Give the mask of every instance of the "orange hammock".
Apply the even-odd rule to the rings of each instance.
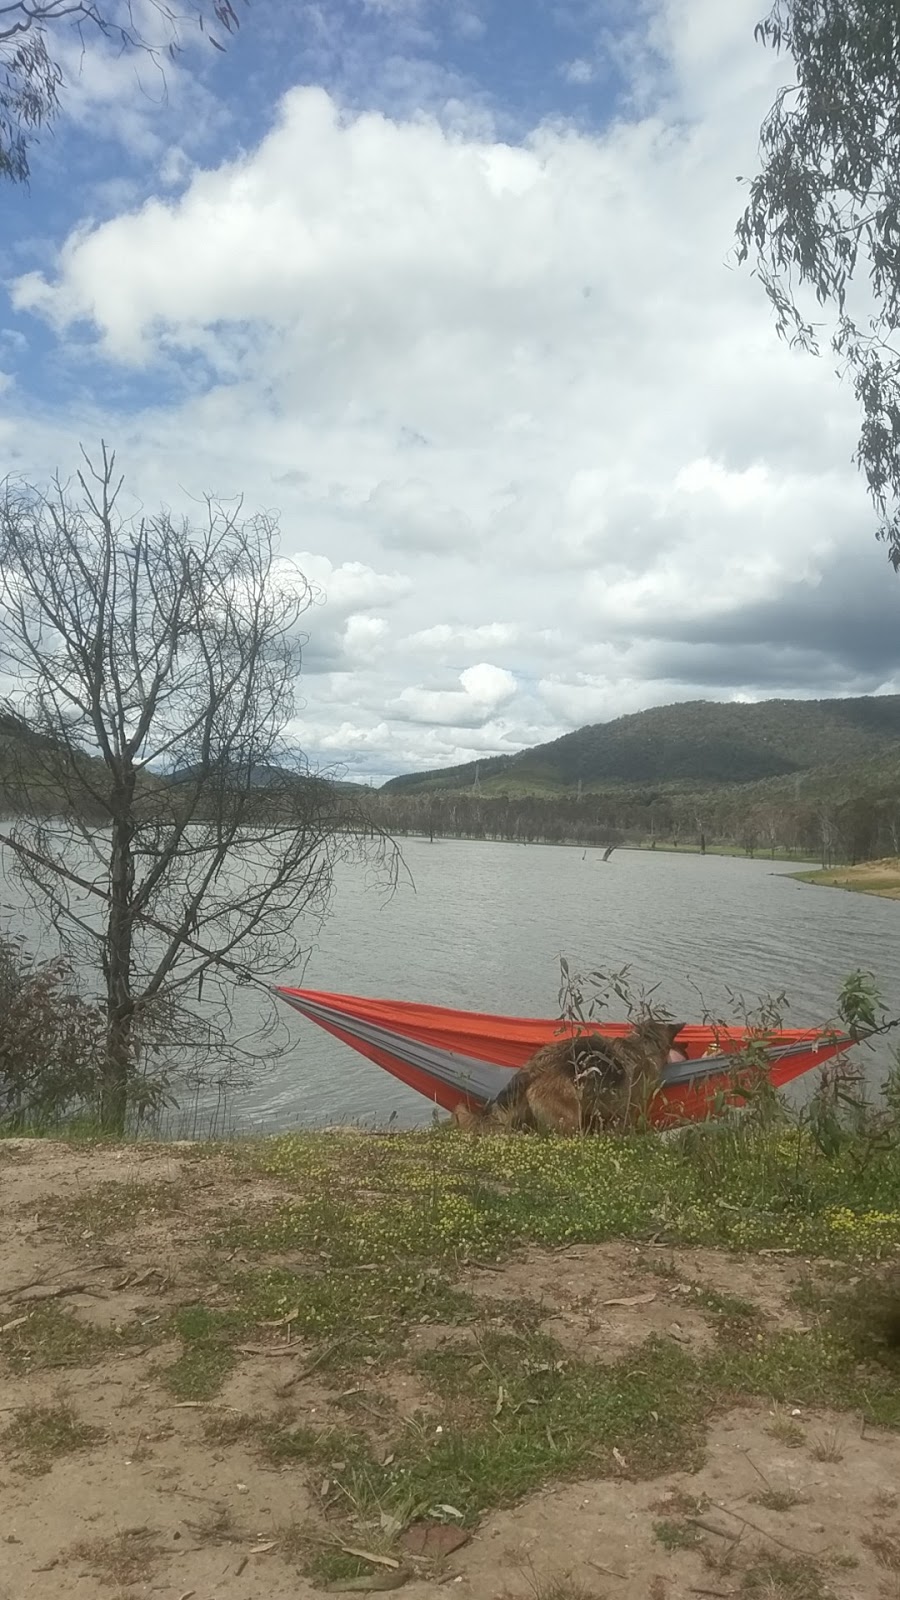
[[[280,986],[276,992],[299,1012],[443,1109],[451,1111],[461,1102],[474,1107],[487,1103],[508,1084],[510,1071],[520,1068],[542,1045],[561,1035],[589,1031],[619,1038],[631,1031],[631,1023],[602,1022],[585,1029],[553,1019],[511,1018],[397,1001],[362,998]],[[754,1072],[730,1059],[752,1038],[765,1053],[769,1083],[779,1088],[849,1047],[853,1041],[845,1034],[813,1029],[771,1031],[762,1038],[746,1029],[687,1024],[677,1037],[690,1056],[686,1062],[671,1062],[663,1072],[663,1085],[651,1108],[651,1120],[660,1125],[704,1118],[716,1097],[724,1093],[733,1103],[742,1103],[741,1086]]]

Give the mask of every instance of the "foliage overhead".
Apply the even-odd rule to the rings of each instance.
[[[212,46],[223,51],[222,35],[234,34],[241,22],[233,0],[194,0],[185,10],[177,10],[165,0],[144,0],[139,8],[132,0],[119,4],[114,0],[10,0],[0,5],[0,177],[24,184],[29,178],[29,147],[41,128],[52,125],[60,110],[60,94],[66,84],[64,62],[66,41],[73,34],[83,44],[90,31],[112,41],[120,52],[136,52],[150,58],[162,71],[164,58],[173,59],[182,47],[183,25],[192,16]],[[139,9],[145,14],[139,22],[136,14]]]
[[[813,299],[830,319],[825,333],[842,372],[851,379],[864,416],[856,456],[879,517],[878,537],[886,542],[893,567],[900,570],[900,353],[895,340],[900,318],[900,7],[895,0],[778,0],[755,31],[758,42],[793,59],[796,81],[780,88],[760,131],[761,171],[751,180],[749,202],[737,226],[739,261],[751,260],[774,310],[778,334],[805,351],[820,353],[825,325],[815,320]]]

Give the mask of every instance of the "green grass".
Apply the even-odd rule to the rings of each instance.
[[[134,1323],[119,1327],[98,1325],[83,1321],[55,1301],[38,1305],[25,1315],[25,1320],[5,1333],[0,1340],[0,1355],[13,1374],[22,1376],[32,1372],[93,1365],[112,1353],[150,1345],[159,1339],[158,1325],[146,1328]]]
[[[75,1197],[56,1198],[46,1201],[42,1208],[42,1217],[47,1221],[59,1225],[67,1237],[82,1239],[86,1237],[101,1238],[134,1229],[159,1217],[167,1217],[181,1211],[189,1201],[190,1191],[183,1178],[180,1182],[162,1180],[144,1183],[129,1179],[102,1183]]]
[[[818,1565],[807,1557],[784,1555],[765,1554],[754,1559],[745,1569],[741,1577],[739,1594],[760,1600],[835,1600],[834,1590],[827,1584]]]
[[[900,1143],[864,1151],[850,1143],[826,1160],[803,1129],[725,1129],[712,1123],[692,1130],[682,1146],[640,1135],[619,1141],[500,1136],[476,1139],[442,1129],[377,1139],[362,1135],[294,1134],[238,1149],[237,1160],[296,1189],[298,1197],[234,1225],[226,1236],[233,1246],[267,1252],[303,1251],[333,1267],[418,1261],[434,1264],[468,1258],[497,1260],[525,1241],[551,1246],[629,1237],[753,1250],[765,1247],[845,1258],[876,1257],[900,1246]]]
[[[694,1549],[703,1543],[703,1535],[701,1530],[689,1523],[674,1518],[660,1520],[654,1524],[654,1533],[658,1541],[668,1550]]]
[[[793,873],[788,875],[802,883],[835,888],[850,892],[874,895],[881,898],[894,899],[900,898],[900,865],[895,863],[895,870],[889,878],[883,872],[867,875],[860,867],[840,866]]]
[[[790,1409],[829,1410],[900,1430],[900,1279],[885,1264],[900,1244],[900,1143],[847,1137],[825,1156],[803,1129],[749,1124],[732,1129],[699,1127],[681,1144],[646,1136],[619,1140],[472,1138],[443,1129],[391,1136],[297,1134],[221,1148],[240,1182],[241,1211],[220,1220],[213,1237],[196,1232],[198,1299],[163,1312],[151,1340],[177,1343],[154,1376],[176,1401],[203,1404],[218,1395],[246,1344],[279,1349],[265,1376],[276,1381],[259,1413],[202,1412],[200,1425],[210,1444],[245,1446],[269,1467],[303,1477],[319,1513],[295,1539],[298,1562],[319,1584],[364,1575],[368,1564],[340,1550],[342,1542],[380,1551],[411,1520],[440,1517],[472,1528],[486,1514],[557,1482],[589,1478],[647,1479],[702,1464],[710,1419],[731,1407],[758,1402],[783,1413],[770,1424],[782,1441],[825,1461],[837,1459],[837,1441],[818,1440],[790,1418]],[[719,1336],[696,1347],[656,1335],[606,1363],[582,1358],[541,1331],[549,1309],[526,1298],[492,1298],[492,1276],[478,1273],[471,1291],[460,1286],[460,1273],[504,1262],[524,1246],[552,1248],[607,1240],[802,1252],[812,1265],[792,1294],[808,1325],[803,1333],[781,1328],[750,1300],[657,1266],[659,1297],[693,1309]],[[151,1343],[150,1330],[91,1327],[54,1302],[37,1307],[0,1339],[0,1358],[16,1373],[90,1363],[110,1352]],[[132,1227],[137,1260],[142,1224],[179,1205],[184,1186],[105,1186],[81,1197],[76,1227],[93,1232]],[[819,1567],[769,1569],[754,1559],[728,1580],[736,1594],[827,1600]],[[663,1511],[656,1537],[671,1549],[698,1542],[683,1505]],[[254,1209],[252,1180],[259,1173],[284,1196]],[[854,1263],[853,1289],[841,1288],[841,1268],[821,1271],[818,1257]],[[778,1483],[759,1498],[770,1509],[788,1508],[787,1492]],[[410,1402],[402,1408],[390,1379],[405,1381]]]
[[[341,1506],[376,1521],[382,1513],[403,1522],[450,1504],[465,1525],[473,1525],[486,1510],[513,1503],[549,1481],[586,1475],[646,1477],[703,1460],[703,1424],[715,1397],[701,1389],[702,1371],[675,1346],[644,1347],[637,1373],[627,1361],[610,1368],[559,1362],[560,1352],[548,1341],[524,1346],[512,1335],[485,1339],[489,1365],[479,1374],[471,1374],[472,1353],[448,1353],[423,1365],[439,1403],[433,1414],[402,1423],[380,1460],[363,1430],[312,1427],[304,1422],[283,1427],[245,1418],[239,1433],[253,1436],[262,1457],[273,1465],[314,1467],[316,1477],[332,1481]]]
[[[52,1405],[35,1404],[19,1409],[0,1436],[0,1445],[5,1453],[9,1452],[29,1472],[42,1473],[50,1470],[54,1461],[62,1456],[91,1447],[104,1439],[103,1431],[79,1418],[69,1405],[60,1403]]]
[[[696,1282],[686,1298],[721,1334],[713,1348],[698,1353],[669,1338],[653,1338],[608,1365],[581,1360],[539,1331],[540,1307],[470,1296],[453,1281],[467,1261],[498,1262],[525,1243],[553,1246],[626,1237],[749,1248],[759,1245],[873,1262],[900,1242],[900,1160],[891,1146],[845,1146],[826,1159],[802,1131],[779,1129],[698,1130],[683,1149],[655,1140],[470,1139],[441,1130],[386,1138],[297,1134],[231,1149],[238,1168],[282,1181],[285,1201],[225,1225],[210,1247],[222,1257],[239,1250],[245,1265],[224,1264],[217,1275],[217,1305],[181,1308],[174,1327],[183,1349],[163,1381],[182,1399],[206,1399],[218,1390],[242,1340],[297,1341],[296,1366],[279,1364],[279,1374],[309,1369],[335,1393],[334,1409],[263,1419],[247,1415],[207,1419],[211,1438],[246,1442],[270,1465],[307,1474],[322,1496],[327,1529],[350,1516],[371,1529],[454,1508],[466,1525],[555,1481],[591,1476],[649,1477],[702,1462],[708,1421],[716,1411],[747,1402],[852,1411],[885,1428],[900,1428],[898,1365],[889,1337],[878,1337],[872,1306],[883,1268],[848,1293],[808,1276],[796,1293],[813,1322],[807,1332],[777,1331],[752,1302]],[[423,1390],[422,1410],[404,1418],[378,1388],[378,1372],[399,1363]],[[316,1536],[303,1559],[319,1581],[357,1574],[360,1569]],[[778,1581],[788,1597],[825,1596],[818,1573],[783,1573]],[[410,1331],[428,1321],[442,1324],[443,1338],[435,1349],[410,1350]],[[748,1569],[746,1593],[764,1592],[759,1564]],[[781,1425],[799,1436],[783,1441],[806,1447],[806,1432],[785,1418]]]
[[[235,1342],[247,1327],[247,1320],[239,1310],[214,1310],[199,1304],[178,1309],[171,1328],[180,1338],[182,1346],[179,1356],[169,1365],[159,1369],[157,1374],[170,1393],[180,1401],[205,1401],[216,1395],[236,1364],[237,1358]]]
[[[670,1339],[652,1338],[614,1363],[600,1364],[576,1359],[549,1337],[481,1324],[473,1343],[447,1345],[416,1357],[412,1367],[431,1398],[427,1410],[402,1420],[388,1407],[376,1407],[377,1427],[370,1426],[368,1405],[359,1407],[365,1425],[313,1424],[308,1418],[274,1421],[245,1416],[209,1419],[210,1436],[221,1442],[242,1439],[256,1446],[264,1460],[282,1468],[302,1466],[332,1485],[338,1506],[372,1522],[385,1515],[403,1522],[450,1504],[470,1526],[487,1511],[512,1504],[550,1482],[585,1477],[653,1478],[668,1470],[690,1470],[703,1462],[707,1422],[716,1411],[753,1400],[855,1412],[880,1427],[900,1429],[900,1395],[893,1370],[873,1362],[860,1367],[856,1350],[832,1327],[808,1334],[771,1334],[751,1349],[728,1345],[698,1357]],[[785,1419],[792,1436],[778,1435],[782,1443],[805,1445],[806,1433]]]

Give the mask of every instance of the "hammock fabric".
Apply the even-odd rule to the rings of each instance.
[[[279,996],[316,1024],[445,1110],[452,1111],[460,1102],[475,1108],[494,1098],[508,1084],[510,1072],[521,1068],[541,1046],[562,1035],[588,1031],[619,1038],[631,1032],[631,1023],[604,1022],[582,1029],[555,1019],[511,1018],[398,1001],[360,998],[310,990],[278,987]],[[715,1097],[723,1094],[740,1104],[741,1075],[728,1060],[754,1036],[766,1050],[768,1080],[778,1089],[852,1045],[850,1037],[816,1029],[770,1031],[761,1042],[746,1029],[687,1024],[677,1038],[688,1052],[689,1061],[670,1063],[663,1071],[663,1086],[650,1109],[651,1120],[662,1126],[708,1115]]]

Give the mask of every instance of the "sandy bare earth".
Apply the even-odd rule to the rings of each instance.
[[[265,1467],[245,1442],[209,1444],[203,1430],[211,1412],[277,1414],[284,1364],[248,1352],[213,1403],[179,1406],[154,1375],[167,1349],[149,1341],[156,1322],[203,1293],[203,1239],[210,1219],[245,1205],[247,1187],[225,1162],[178,1147],[82,1149],[44,1142],[0,1147],[0,1600],[96,1600],[105,1596],[158,1596],[168,1600],[304,1600],[318,1593],[300,1573],[283,1534],[313,1515],[316,1490],[302,1467]],[[401,1592],[410,1600],[458,1594],[477,1600],[685,1600],[696,1595],[815,1599],[827,1592],[843,1600],[900,1600],[900,1437],[863,1430],[855,1417],[800,1412],[777,1419],[765,1406],[726,1413],[709,1429],[707,1463],[695,1474],[668,1473],[651,1483],[609,1478],[558,1486],[487,1519],[439,1571],[413,1575]],[[490,1273],[471,1271],[463,1286],[496,1300],[526,1294],[547,1306],[547,1330],[579,1354],[604,1359],[640,1345],[650,1332],[667,1333],[696,1348],[711,1337],[701,1313],[673,1290],[639,1306],[597,1309],[616,1296],[634,1300],[647,1282],[629,1245],[617,1244],[556,1253],[536,1251]],[[88,1326],[146,1326],[149,1344],[50,1371],[14,1373],[6,1354],[17,1331],[51,1293]],[[73,1202],[99,1184],[169,1182],[187,1182],[191,1205],[173,1215],[147,1216],[137,1228],[73,1239],[54,1202]],[[787,1298],[799,1267],[774,1255],[742,1264],[709,1250],[674,1252],[680,1274],[755,1301],[775,1324],[802,1325],[802,1314]],[[35,1465],[6,1434],[25,1407],[59,1402],[97,1431],[84,1446]],[[813,1557],[825,1564],[828,1588],[743,1587],[742,1566],[725,1558],[758,1549],[795,1565]],[[722,1560],[718,1569],[696,1549],[665,1547],[653,1526],[700,1503],[698,1538]],[[311,1377],[291,1394],[295,1411],[321,1414],[333,1397]],[[389,1377],[395,1398],[419,1403],[419,1381],[400,1366]],[[783,1488],[789,1508],[769,1511],[756,1503],[761,1483]],[[412,1331],[411,1346],[466,1334],[431,1326]],[[266,1185],[253,1179],[255,1203],[266,1196]],[[769,1429],[787,1421],[779,1439]]]

